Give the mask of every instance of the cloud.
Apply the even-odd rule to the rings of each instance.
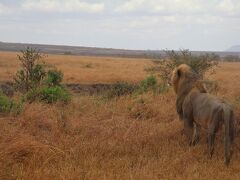
[[[196,0],[191,1],[187,0],[167,0],[169,1],[161,0],[131,0],[125,2],[115,9],[118,12],[134,12],[141,11],[139,12],[158,13],[182,13],[191,12],[191,13],[204,11],[204,9],[202,7],[203,4]]]
[[[104,3],[89,3],[84,1],[78,0],[66,0],[68,1],[62,0],[25,0],[21,5],[22,9],[29,11],[40,11],[56,13],[57,12],[63,13],[74,12],[94,13],[99,13],[104,11],[105,7]]]
[[[4,9],[3,5],[0,4],[0,14],[1,14],[5,11],[2,9]]]
[[[0,14],[7,14],[11,12],[11,9],[6,6],[2,4],[0,4]]]
[[[227,0],[222,0],[217,6],[217,10],[220,12],[224,13],[231,16],[232,15],[239,15],[240,13],[240,3],[239,1]]]
[[[240,0],[216,0],[212,1],[206,0],[10,0],[0,0],[0,23],[5,25],[0,27],[1,40],[16,42],[30,42],[56,44],[62,44],[107,47],[141,49],[148,49],[163,48],[176,49],[183,47],[198,50],[219,50],[224,49],[234,44],[239,44],[240,40],[238,35],[240,30]]]
[[[239,15],[240,13],[240,1],[238,0],[220,0],[216,1],[200,0],[167,0],[169,1],[163,0],[130,0],[124,2],[117,7],[115,9],[116,12],[121,13],[132,13],[137,12],[142,14],[145,13],[161,14],[165,15],[170,14],[191,15],[200,15],[207,14],[223,16],[226,15]]]

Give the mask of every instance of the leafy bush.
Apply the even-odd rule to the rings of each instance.
[[[54,69],[53,70],[49,70],[47,73],[46,82],[49,87],[58,86],[60,86],[62,82],[63,78],[63,73],[61,71]]]
[[[56,87],[45,87],[34,89],[33,89],[25,94],[24,97],[24,101],[29,101],[27,102],[31,103],[35,101],[39,101],[47,103],[53,103],[57,102],[68,103],[70,100],[70,95],[63,87],[59,86],[54,86]]]
[[[149,76],[143,80],[140,84],[141,87],[144,92],[145,92],[151,89],[151,90],[155,90],[157,86],[157,78],[153,75],[151,75]]]
[[[141,81],[140,85],[140,89],[139,89],[138,93],[140,93],[140,94],[144,92],[151,91],[154,93],[158,94],[162,94],[168,92],[169,88],[169,86],[167,84],[163,83],[159,83],[157,77],[153,75],[151,75],[147,77],[142,81]]]
[[[5,113],[8,112],[6,113],[10,112],[12,107],[13,103],[9,98],[1,93],[0,94],[0,111],[1,113]]]
[[[34,102],[35,101],[39,100],[39,99],[41,92],[41,88],[34,88],[36,89],[32,89],[27,92],[23,95],[22,100],[23,101],[25,102],[26,101],[30,103]]]
[[[11,112],[15,114],[19,114],[22,109],[22,107],[21,103],[17,103],[12,100],[5,95],[0,92],[0,113],[9,113]]]
[[[154,64],[155,65],[151,68],[146,70],[158,73],[161,78],[162,78],[163,82],[167,84],[170,80],[171,74],[175,67],[179,66],[181,64],[186,64],[190,66],[200,77],[203,77],[205,73],[211,71],[210,73],[214,73],[214,69],[218,64],[219,60],[219,56],[212,53],[212,54],[207,53],[202,55],[194,55],[188,50],[181,50],[178,52],[176,52],[172,50],[173,51],[165,51],[166,55],[163,59],[153,60]]]
[[[45,68],[43,64],[36,64],[33,69],[31,73],[32,73],[31,78],[32,83],[33,81],[33,86],[40,85],[41,81],[45,78],[46,74],[46,72]]]
[[[40,93],[40,100],[45,102],[48,103],[54,103],[58,101],[60,102],[67,103],[70,101],[70,95],[64,88],[57,86],[55,87],[47,87],[42,89]]]

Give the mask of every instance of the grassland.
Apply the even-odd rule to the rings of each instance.
[[[236,137],[234,152],[230,166],[226,168],[223,162],[223,137],[218,133],[216,144],[215,153],[211,160],[207,157],[206,134],[203,130],[200,143],[194,147],[189,147],[184,136],[180,132],[183,124],[178,120],[175,110],[175,94],[171,90],[165,94],[158,95],[149,93],[137,96],[124,96],[117,99],[104,99],[99,96],[80,96],[74,93],[72,101],[69,105],[63,106],[59,104],[49,105],[38,103],[26,105],[22,114],[16,117],[10,115],[6,116],[0,115],[0,179],[240,179],[240,139]],[[151,60],[102,57],[64,56],[48,55],[45,62],[55,65],[64,72],[65,76],[64,82],[89,84],[96,83],[111,83],[119,81],[137,82],[145,78],[147,74],[144,69],[151,65]],[[218,96],[228,100],[233,104],[238,118],[240,111],[240,103],[237,99],[240,95],[240,63],[221,63],[215,74],[208,78],[216,80],[219,84]],[[0,81],[10,81],[19,66],[15,53],[0,52]]]
[[[54,65],[64,72],[65,77],[64,81],[70,83],[111,83],[116,81],[125,80],[132,82],[141,81],[146,75],[144,68],[150,64],[150,60],[139,59],[122,58],[100,57],[76,56],[47,55],[44,60],[46,63]],[[0,52],[0,81],[11,80],[16,71],[19,67],[19,63],[17,59],[17,53],[5,52]]]

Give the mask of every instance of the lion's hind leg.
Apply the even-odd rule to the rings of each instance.
[[[208,145],[208,149],[210,158],[212,157],[214,150],[214,145],[215,137],[219,127],[219,123],[221,120],[221,112],[220,114],[218,110],[216,113],[214,113],[213,117],[209,124],[208,129],[208,140],[207,138]]]
[[[213,154],[214,150],[214,145],[215,137],[215,133],[211,131],[211,132],[208,133],[208,145],[209,157],[211,158]]]
[[[198,143],[200,139],[199,132],[199,128],[200,128],[198,124],[194,122],[193,127],[193,132],[192,136],[191,145],[193,145],[193,146],[197,144]]]

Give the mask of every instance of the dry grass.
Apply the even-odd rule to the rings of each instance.
[[[48,63],[56,66],[64,72],[65,77],[64,81],[70,83],[110,83],[123,80],[126,80],[130,82],[135,82],[141,80],[146,76],[146,72],[143,70],[151,63],[149,60],[139,59],[120,58],[104,57],[73,56],[48,55],[43,60]],[[12,52],[0,52],[0,81],[11,80],[19,66],[17,58],[18,53]]]
[[[223,145],[222,136],[218,134],[215,153],[212,159],[208,159],[205,133],[203,131],[200,143],[194,147],[188,147],[185,137],[181,135],[182,123],[178,120],[175,110],[175,94],[170,90],[167,94],[159,95],[148,93],[136,97],[126,96],[117,99],[107,100],[97,96],[74,96],[72,102],[66,106],[58,104],[52,106],[36,103],[27,106],[22,114],[17,117],[0,117],[0,179],[239,179],[240,157],[239,149],[235,148],[230,166],[226,168],[223,162]],[[66,73],[66,82],[89,83],[97,83],[102,82],[109,83],[117,80],[138,81],[144,78],[146,74],[143,70],[150,62],[146,60],[127,59],[62,56],[49,56],[47,61],[56,65]],[[220,87],[218,95],[234,102],[240,95],[240,82],[238,81],[240,64],[224,63],[218,70],[216,75],[210,77],[219,81]],[[0,80],[9,79],[16,69],[15,53],[2,53],[0,55]],[[236,112],[240,113],[240,105],[236,105]],[[236,144],[240,147],[239,138],[236,138]],[[83,64],[93,64],[87,67]]]

